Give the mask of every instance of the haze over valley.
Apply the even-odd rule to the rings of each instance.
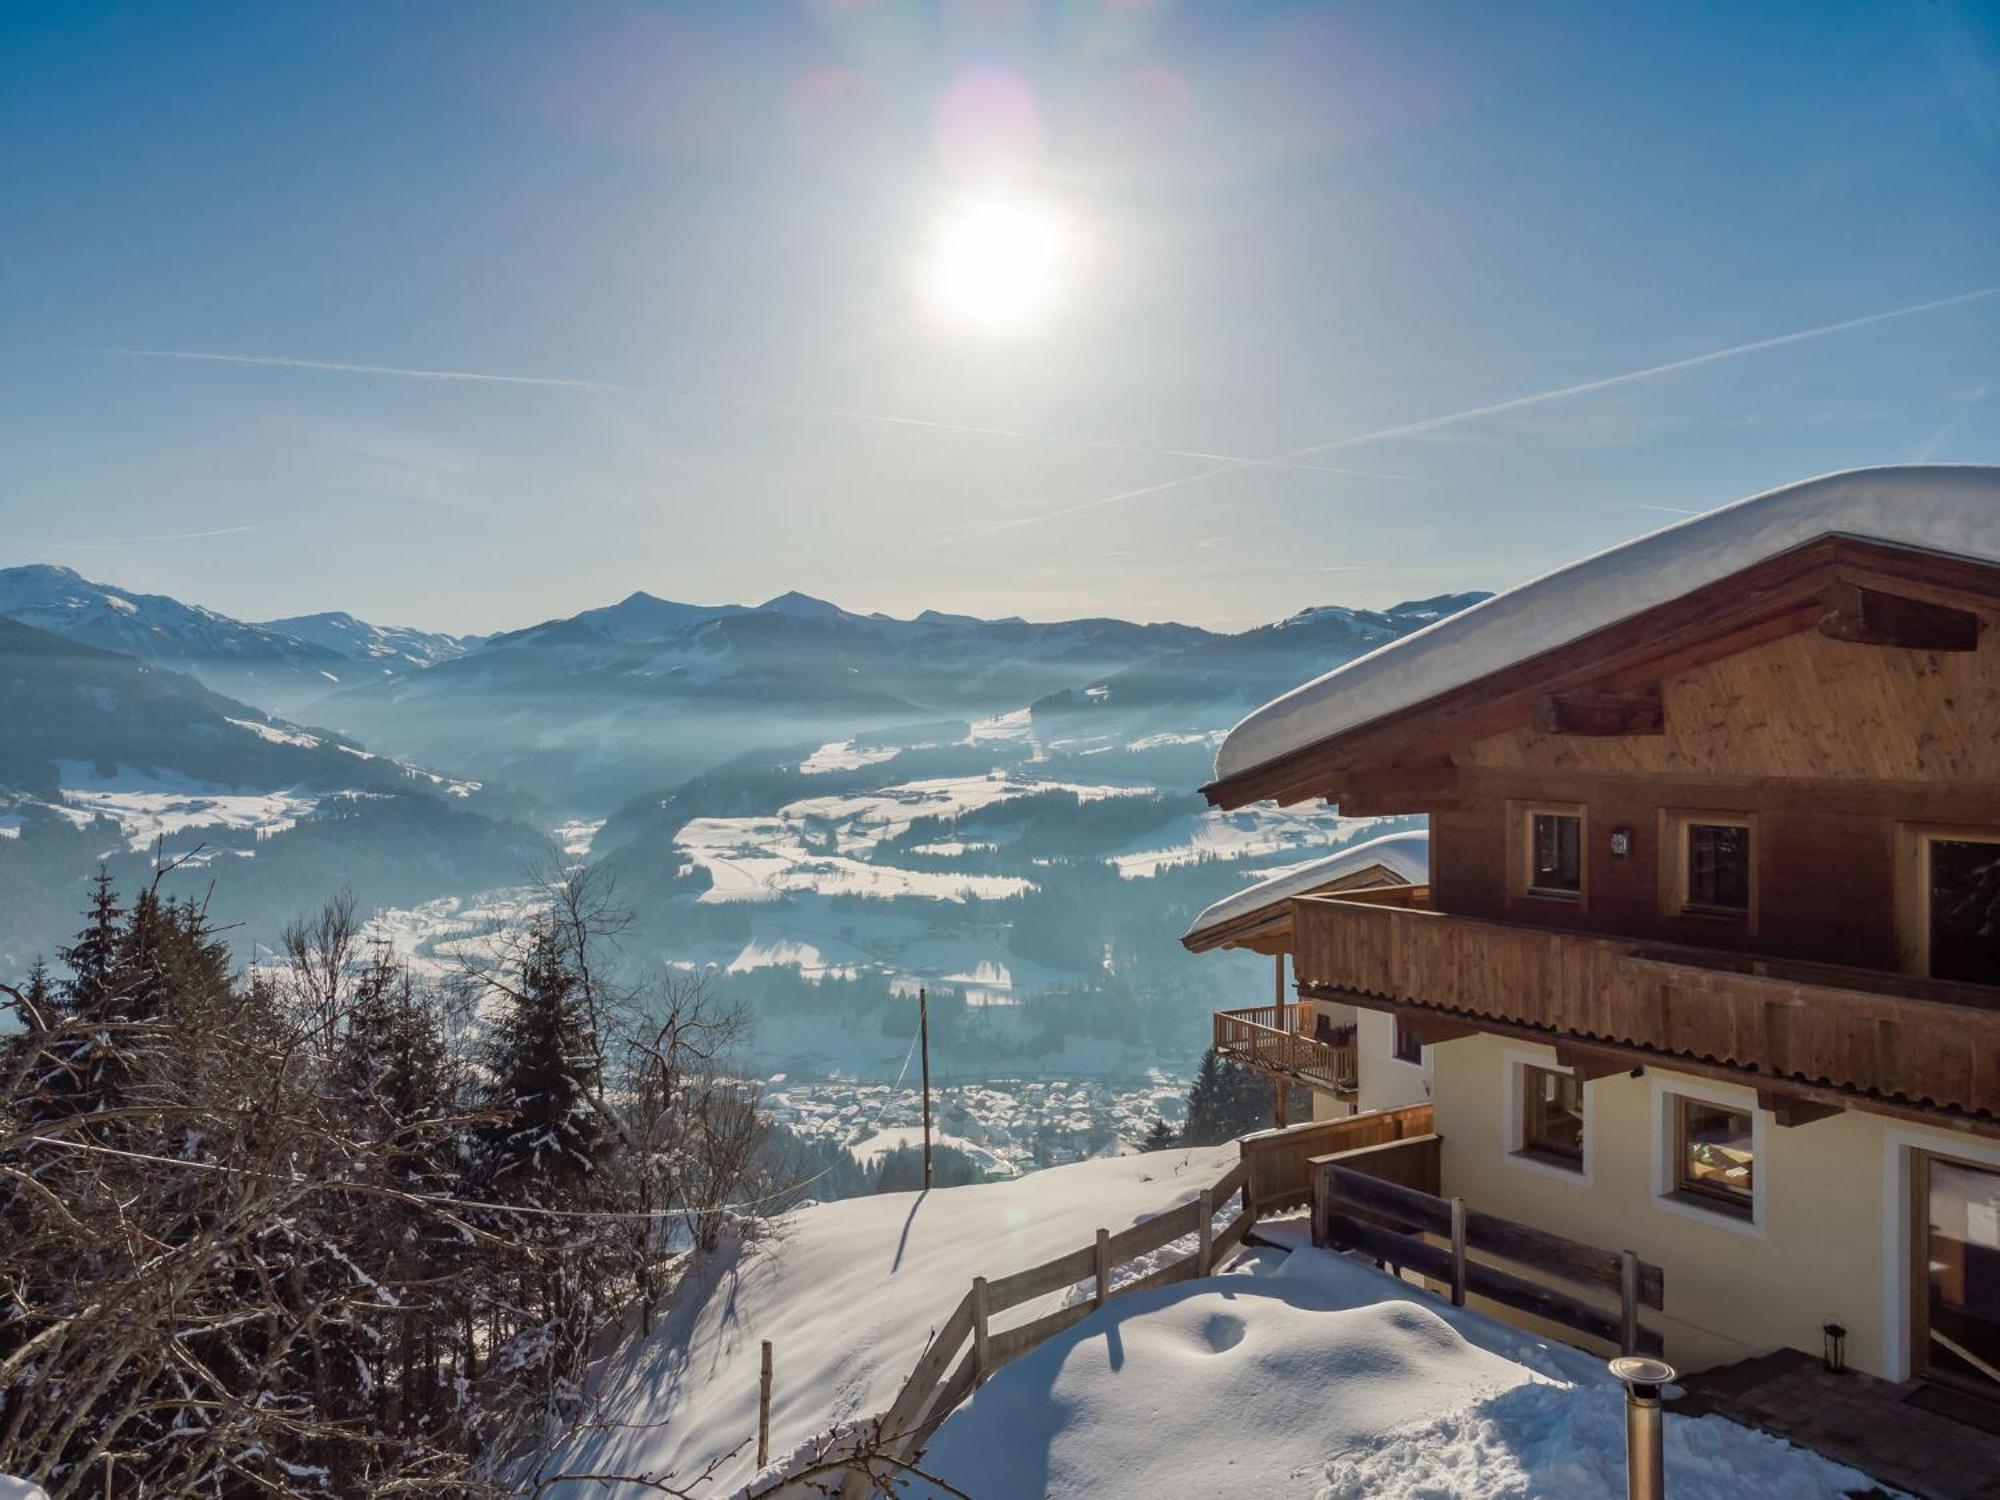
[[[755,1017],[747,1052],[808,1135],[867,1135],[866,1098],[908,1064],[919,987],[931,998],[933,1072],[943,1086],[968,1089],[961,1137],[998,1169],[1101,1149],[1173,1110],[1219,999],[1261,997],[1269,975],[1255,959],[1191,960],[1175,941],[1194,912],[1244,883],[1392,825],[1317,808],[1209,811],[1199,796],[1221,733],[1258,701],[1481,598],[1455,594],[1375,611],[1326,606],[1238,634],[1108,619],[1039,623],[931,611],[900,621],[788,592],[758,605],[683,605],[638,591],[617,603],[483,638],[380,627],[337,612],[252,623],[46,565],[0,570],[0,677],[18,711],[0,723],[0,967],[17,970],[66,943],[89,879],[101,865],[127,890],[168,866],[164,890],[201,899],[243,955],[272,953],[287,922],[344,888],[400,957],[444,976],[468,945],[520,918],[550,871],[588,869],[610,882],[634,919],[619,938],[625,962],[699,974]],[[1066,1078],[1085,1093],[1049,1095],[1049,1080]]]

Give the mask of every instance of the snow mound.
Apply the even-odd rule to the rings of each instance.
[[[1310,1500],[1599,1500],[1624,1493],[1623,1395],[1599,1359],[1438,1300],[1358,1261],[1302,1247],[1274,1265],[1121,1298],[997,1374],[943,1424],[921,1463],[928,1472],[985,1500],[1091,1496],[1095,1500],[1148,1500],[1159,1494],[1300,1496]],[[1668,1415],[1665,1436],[1668,1490],[1675,1500],[1830,1500],[1871,1489],[1865,1475],[1714,1415],[1696,1419]],[[1258,1232],[1300,1244],[1282,1220]]]
[[[1121,1496],[1316,1493],[1328,1454],[1373,1441],[1381,1432],[1512,1389],[1534,1378],[1524,1368],[1472,1345],[1432,1308],[1398,1300],[1344,1308],[1282,1278],[1227,1277],[1129,1295],[1000,1372],[941,1427],[924,1460],[926,1470],[987,1500],[1043,1496]]]
[[[1314,743],[1428,701],[1822,537],[1840,535],[2000,563],[2000,467],[1906,466],[1863,469],[1815,478],[1752,497],[1634,540],[1512,589],[1363,656],[1278,698],[1244,718],[1226,737],[1216,757],[1217,778],[1236,776]]]

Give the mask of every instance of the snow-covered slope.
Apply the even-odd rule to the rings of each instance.
[[[0,616],[82,643],[189,674],[218,691],[278,712],[292,711],[340,685],[353,664],[342,652],[161,595],[141,593],[91,581],[63,566],[35,565],[0,570]]]
[[[342,610],[288,617],[260,622],[257,627],[314,644],[385,673],[419,669],[461,656],[478,644],[480,637],[465,637],[404,627],[373,625]]]
[[[726,1497],[754,1471],[754,1454],[742,1445],[756,1430],[760,1339],[775,1344],[771,1452],[787,1455],[838,1422],[865,1419],[886,1410],[936,1325],[964,1295],[973,1274],[1003,1275],[1089,1242],[1098,1226],[1116,1230],[1189,1200],[1234,1164],[1234,1145],[1080,1163],[1002,1183],[846,1200],[795,1211],[706,1270],[649,1338],[634,1341],[608,1358],[595,1383],[606,1427],[574,1438],[553,1460],[559,1469],[672,1470],[686,1478],[719,1461],[706,1492]],[[579,1486],[553,1493],[579,1497],[604,1491]]]
[[[1427,701],[1824,536],[1841,535],[2000,563],[2000,467],[1905,466],[1862,469],[1803,481],[1711,511],[1522,584],[1286,692],[1240,721],[1217,754],[1216,776],[1232,777],[1308,745]]]
[[[939,1429],[923,1465],[978,1500],[1151,1500],[1158,1495],[1256,1495],[1338,1500],[1594,1500],[1623,1491],[1621,1395],[1598,1359],[1444,1303],[1367,1265],[1306,1247],[1241,1251],[1214,1277],[1122,1297],[998,1372]],[[963,1298],[971,1277],[1020,1270],[1187,1201],[1235,1162],[1235,1144],[1058,1166],[1004,1183],[857,1199],[798,1209],[724,1255],[688,1285],[650,1338],[634,1338],[599,1367],[591,1425],[547,1458],[540,1472],[671,1476],[684,1486],[713,1465],[699,1492],[729,1497],[753,1478],[760,1340],[773,1342],[772,1464],[781,1467],[835,1425],[881,1414],[890,1404],[933,1330]],[[1860,1475],[1718,1417],[1667,1419],[1668,1476],[1674,1500],[1832,1500],[1868,1485]],[[550,1495],[640,1497],[647,1487],[574,1481]],[[1263,1229],[1298,1245],[1297,1220]],[[1000,1320],[1009,1326],[1042,1310],[1031,1305]]]

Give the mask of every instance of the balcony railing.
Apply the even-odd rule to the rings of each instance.
[[[1293,913],[1295,972],[1302,987],[1333,999],[1376,999],[1496,1022],[1518,1033],[1633,1048],[1746,1073],[1746,1084],[1768,1079],[1873,1096],[1887,1102],[1991,1119],[2000,1115],[2000,990],[1886,973],[1543,929],[1329,896],[1297,898]]]
[[[1355,1049],[1352,1029],[1331,1028],[1330,1039],[1317,1034],[1315,1007],[1310,1001],[1214,1012],[1212,1042],[1217,1052],[1272,1076],[1287,1079],[1324,1092],[1349,1095],[1356,1087]]]

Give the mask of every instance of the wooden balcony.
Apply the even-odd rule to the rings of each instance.
[[[1660,1065],[1735,1081],[1813,1103],[1912,1115],[2000,1134],[2000,990],[1888,973],[1515,925],[1384,903],[1365,897],[1304,897],[1294,901],[1295,968],[1302,993],[1396,1011],[1415,1019],[1571,1045],[1616,1066]]]
[[[1346,1098],[1356,1090],[1356,1056],[1352,1030],[1334,1032],[1332,1041],[1316,1035],[1315,1007],[1310,1001],[1214,1012],[1213,1043],[1216,1052],[1271,1076]]]

